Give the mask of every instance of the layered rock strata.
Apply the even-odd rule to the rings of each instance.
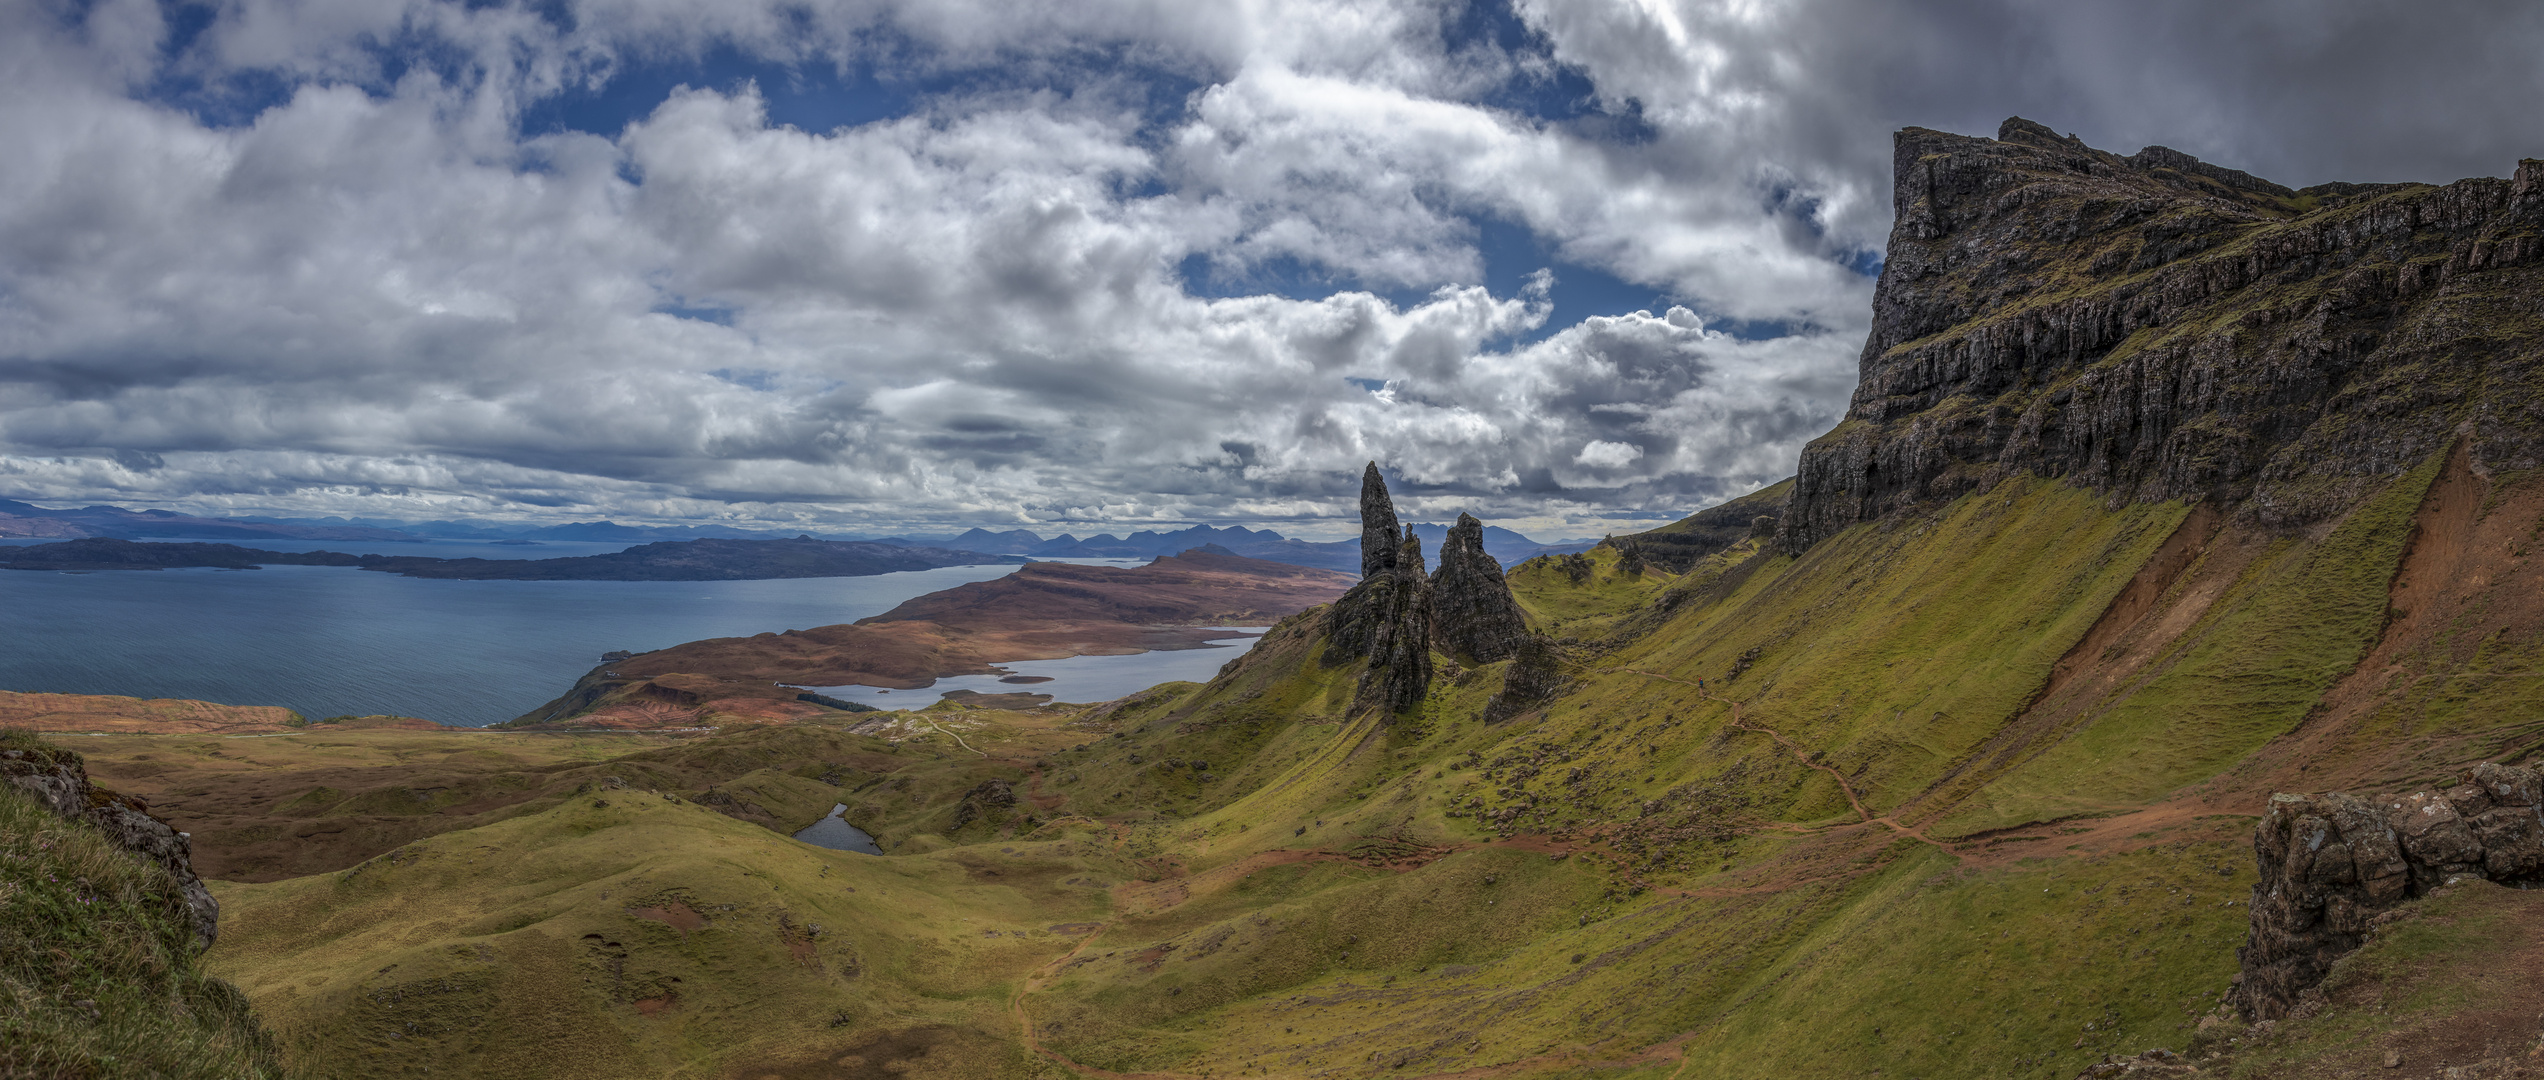
[[[1517,655],[1528,635],[1523,613],[1509,587],[1502,568],[1482,547],[1483,525],[1477,518],[1462,513],[1442,541],[1437,570],[1432,574],[1433,639],[1443,652],[1471,663],[1489,663]]]
[[[163,868],[188,906],[200,944],[208,947],[218,936],[219,905],[192,867],[190,837],[151,815],[143,801],[95,786],[87,776],[83,759],[73,751],[46,749],[0,749],[0,782],[19,788],[60,818],[89,821],[120,846]]]
[[[2363,944],[2377,915],[2460,876],[2524,886],[2544,883],[2544,772],[2486,763],[2468,770],[2454,787],[2373,801],[2343,794],[2275,795],[2255,835],[2259,878],[2252,899],[2250,937],[2238,952],[2243,972],[2234,992],[2237,1005],[2250,1020],[2274,1019],[2286,1014],[2301,992],[2321,981],[2335,960]]]
[[[2327,518],[2464,431],[2478,472],[2538,468],[2544,455],[2544,161],[2520,161],[2512,179],[2469,179],[2450,184],[2325,184],[2296,191],[2157,146],[2123,158],[2017,117],[1994,140],[1909,128],[1894,138],[1895,224],[1874,297],[1874,324],[1860,359],[1860,383],[1843,423],[1804,450],[1791,504],[1778,526],[1778,546],[1796,553],[1852,524],[1985,488],[2017,472],[2065,479],[2123,500],[2220,499],[2266,527],[2294,527]]]

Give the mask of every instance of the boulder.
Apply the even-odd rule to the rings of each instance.
[[[0,781],[21,790],[62,818],[89,821],[120,846],[163,868],[189,907],[199,944],[207,947],[218,938],[219,905],[191,866],[190,837],[150,814],[144,801],[95,786],[85,774],[84,761],[76,752],[45,747],[41,749],[0,749]]]
[[[2485,762],[2466,771],[2456,785],[2442,792],[2419,792],[2372,801],[2341,793],[2274,795],[2254,838],[2259,877],[2251,900],[2249,940],[2238,952],[2243,974],[2234,992],[2235,1005],[2249,1020],[2272,1020],[2287,1015],[2301,993],[2319,983],[2337,959],[2363,944],[2376,916],[2462,876],[2516,885],[2544,882],[2544,773]]]

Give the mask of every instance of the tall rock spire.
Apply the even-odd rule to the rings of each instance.
[[[1442,542],[1437,570],[1431,577],[1432,636],[1443,651],[1473,663],[1487,663],[1516,656],[1528,636],[1524,615],[1510,590],[1500,564],[1483,549],[1483,523],[1463,512]]]
[[[1360,497],[1360,513],[1363,523],[1361,542],[1361,560],[1364,579],[1383,571],[1394,569],[1398,564],[1401,542],[1401,530],[1388,490],[1376,463],[1372,460],[1365,469]]]
[[[1365,472],[1361,497],[1363,580],[1334,603],[1327,614],[1325,662],[1338,665],[1366,657],[1369,663],[1361,678],[1357,701],[1397,713],[1421,704],[1433,675],[1430,652],[1432,636],[1430,588],[1418,539],[1398,522],[1382,477],[1373,461]]]

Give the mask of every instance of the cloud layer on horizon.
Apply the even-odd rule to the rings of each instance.
[[[1261,4],[608,0],[484,7],[425,0],[102,1],[0,5],[0,312],[0,496],[310,514],[711,519],[825,526],[1311,520],[1346,514],[1360,462],[1386,462],[1418,515],[1464,510],[1557,533],[1680,514],[1779,477],[1845,405],[1888,211],[1888,130],[1909,123],[1983,133],[2018,112],[2124,151],[2155,141],[2290,183],[2495,175],[2544,144],[2529,110],[2544,16],[2476,7],[2261,3],[2214,15],[2206,5],[1523,0],[1508,7],[1372,0]],[[786,122],[828,107],[853,119],[836,127]]]

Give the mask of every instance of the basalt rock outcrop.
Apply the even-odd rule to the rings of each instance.
[[[1418,705],[1427,693],[1434,671],[1430,656],[1433,631],[1431,584],[1424,570],[1419,539],[1406,532],[1393,559],[1336,600],[1328,613],[1326,662],[1339,663],[1363,657],[1369,659],[1355,702],[1397,712]]]
[[[2335,960],[2363,944],[2377,915],[2461,876],[2517,885],[2544,884],[2544,772],[2485,763],[2466,771],[2456,785],[2441,791],[2370,800],[2343,794],[2275,795],[2255,834],[2259,878],[2252,897],[2250,937],[2238,952],[2243,972],[2234,992],[2236,1005],[2251,1020],[2275,1019],[2286,1014],[2302,991],[2320,982]]]
[[[1487,701],[1482,718],[1487,723],[1498,723],[1546,704],[1561,694],[1570,683],[1563,670],[1561,660],[1554,647],[1542,635],[1528,634],[1519,642],[1514,661],[1506,672],[1503,688]]]
[[[1394,511],[1391,497],[1374,460],[1365,468],[1359,508],[1363,526],[1361,537],[1361,573],[1365,578],[1397,568],[1403,530]]]
[[[1432,638],[1443,652],[1472,663],[1487,663],[1516,656],[1528,637],[1525,617],[1509,587],[1500,564],[1483,549],[1483,524],[1477,519],[1462,512],[1443,540],[1437,569],[1431,576]]]
[[[1382,476],[1373,461],[1364,472],[1361,499],[1364,579],[1334,602],[1327,613],[1325,663],[1337,665],[1368,658],[1356,702],[1399,712],[1422,702],[1433,676],[1432,648],[1477,664],[1520,656],[1530,636],[1523,615],[1499,565],[1483,548],[1483,524],[1463,513],[1444,540],[1438,574],[1426,574],[1419,539],[1399,522]]]
[[[51,748],[21,749],[0,749],[0,781],[23,791],[62,819],[90,821],[115,843],[164,869],[190,910],[199,944],[208,947],[218,935],[219,905],[192,867],[190,837],[151,815],[143,801],[95,786],[87,777],[84,760],[75,752]]]
[[[2519,162],[2511,179],[2476,178],[2445,185],[2329,183],[2296,191],[2157,146],[2124,158],[2018,118],[2006,121],[1995,140],[1910,128],[1895,136],[1894,219],[1855,395],[1844,421],[1805,449],[1776,543],[1795,553],[1855,523],[1979,490],[2020,472],[2063,479],[2122,500],[2220,500],[2260,526],[2286,529],[2326,519],[2463,432],[2479,472],[2544,466],[2544,160]]]
[[[1751,540],[1772,539],[1795,483],[1787,479],[1655,530],[1614,538],[1613,543],[1632,543],[1642,560],[1673,573],[1684,573],[1705,559]]]

